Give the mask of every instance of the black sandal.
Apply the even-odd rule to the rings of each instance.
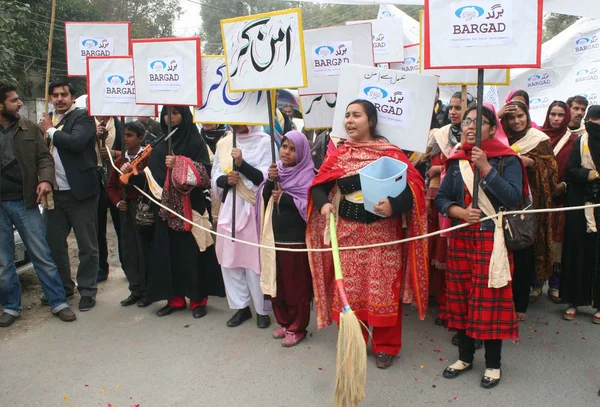
[[[501,377],[497,379],[492,378],[484,375],[481,381],[481,387],[485,388],[486,389],[490,389],[495,387],[500,383],[501,379]],[[502,375],[501,368],[500,370],[500,376]]]
[[[463,373],[469,371],[473,369],[473,364],[471,363],[463,369],[460,370],[449,367],[446,368],[443,372],[443,377],[449,379],[453,379],[459,376]]]

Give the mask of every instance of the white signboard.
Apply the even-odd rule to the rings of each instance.
[[[140,104],[153,104],[195,106],[202,104],[202,94],[200,68],[200,38],[194,37],[190,38],[174,38],[139,40],[133,40],[134,73],[137,86],[136,102]]]
[[[100,57],[129,56],[131,51],[130,40],[130,36],[131,26],[129,22],[117,22],[113,23],[95,22],[65,22],[65,37],[67,60],[67,70],[68,76],[86,76],[86,57]]]
[[[271,89],[298,88],[307,86],[304,51],[303,30],[300,8],[222,20],[221,26],[223,45],[225,52],[230,91],[236,92]]]
[[[402,18],[387,18],[383,19],[362,21],[355,21],[347,22],[346,25],[350,25],[364,23],[370,23],[372,27],[372,34],[374,58],[375,64],[382,64],[396,62],[402,62],[404,59],[404,42]]]
[[[227,82],[225,56],[203,56],[201,72],[202,76],[202,96],[203,104],[195,108],[195,122],[202,123],[222,124],[226,123],[232,125],[236,124],[269,125],[269,119],[267,97],[267,91],[229,93]]]
[[[324,95],[301,96],[300,101],[302,109],[304,122],[304,128],[308,130],[319,129],[323,129],[332,128],[337,101],[337,94],[322,94]]]
[[[304,33],[305,49],[310,53],[306,55],[306,65],[308,69],[308,87],[299,89],[300,95],[318,95],[328,93],[336,93],[338,88],[338,80],[341,68],[344,64],[353,63],[362,65],[373,66],[374,62],[371,23],[330,27],[312,30],[306,30]]]
[[[405,45],[419,44],[419,23],[414,19],[393,5],[381,5],[379,8],[377,19],[396,19],[398,18],[402,20],[403,34],[403,41]]]
[[[157,109],[155,105],[139,105],[135,103],[136,90],[132,57],[88,57],[87,62],[88,111],[90,116],[157,116]]]
[[[424,31],[424,65],[426,69],[447,69],[476,68],[497,69],[527,67],[539,67],[541,63],[542,17],[543,0],[452,0],[425,0]]]
[[[404,51],[405,55],[403,62],[390,64],[390,69],[399,70],[406,73],[413,73],[418,74],[420,65],[419,48],[419,44],[406,46]]]
[[[413,151],[422,152],[426,150],[431,119],[431,109],[425,109],[424,106],[433,106],[438,81],[436,76],[410,74],[395,70],[347,64],[342,67],[337,104],[334,117],[332,137],[348,138],[344,127],[345,113],[348,104],[356,99],[365,99],[371,101],[378,110],[378,130],[380,134],[394,144],[403,149]]]

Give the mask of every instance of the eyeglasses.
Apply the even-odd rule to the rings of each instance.
[[[465,118],[461,123],[462,127],[467,127],[476,122],[477,121],[469,118]],[[490,122],[485,120],[482,120],[482,125],[490,125]]]

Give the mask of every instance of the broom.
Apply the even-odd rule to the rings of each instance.
[[[355,406],[365,397],[366,377],[366,364],[367,354],[360,322],[355,314],[349,306],[345,291],[337,238],[335,219],[334,215],[330,213],[330,232],[335,275],[335,282],[343,307],[343,313],[340,317],[337,350],[336,377],[334,400],[335,406],[344,407],[348,404]]]

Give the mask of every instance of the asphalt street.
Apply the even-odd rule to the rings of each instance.
[[[188,309],[159,319],[154,313],[163,303],[144,309],[135,307],[123,308],[118,303],[128,294],[126,281],[120,269],[101,285],[97,306],[91,312],[78,313],[78,321],[68,324],[53,318],[42,318],[25,330],[19,328],[32,313],[50,313],[46,308],[35,306],[10,328],[0,329],[1,378],[0,383],[0,407],[40,406],[45,407],[132,407],[160,407],[233,406],[256,407],[332,406],[337,334],[335,326],[317,333],[313,320],[309,329],[310,336],[294,349],[281,348],[280,342],[271,338],[272,329],[259,330],[254,319],[236,328],[228,328],[225,323],[232,314],[225,299],[210,299],[206,318],[195,320]],[[545,298],[530,308],[529,320],[521,325],[519,341],[505,341],[503,352],[503,377],[500,385],[488,392],[478,386],[484,369],[483,350],[477,352],[474,369],[454,380],[444,379],[441,374],[445,366],[457,359],[457,350],[450,342],[451,334],[434,325],[431,312],[426,321],[419,321],[414,311],[404,307],[403,350],[389,370],[377,370],[373,356],[369,353],[367,397],[359,406],[541,406],[600,406],[600,326],[592,325],[592,309],[582,309],[575,323],[561,320],[563,306],[555,306]],[[70,301],[76,309],[78,299]]]

